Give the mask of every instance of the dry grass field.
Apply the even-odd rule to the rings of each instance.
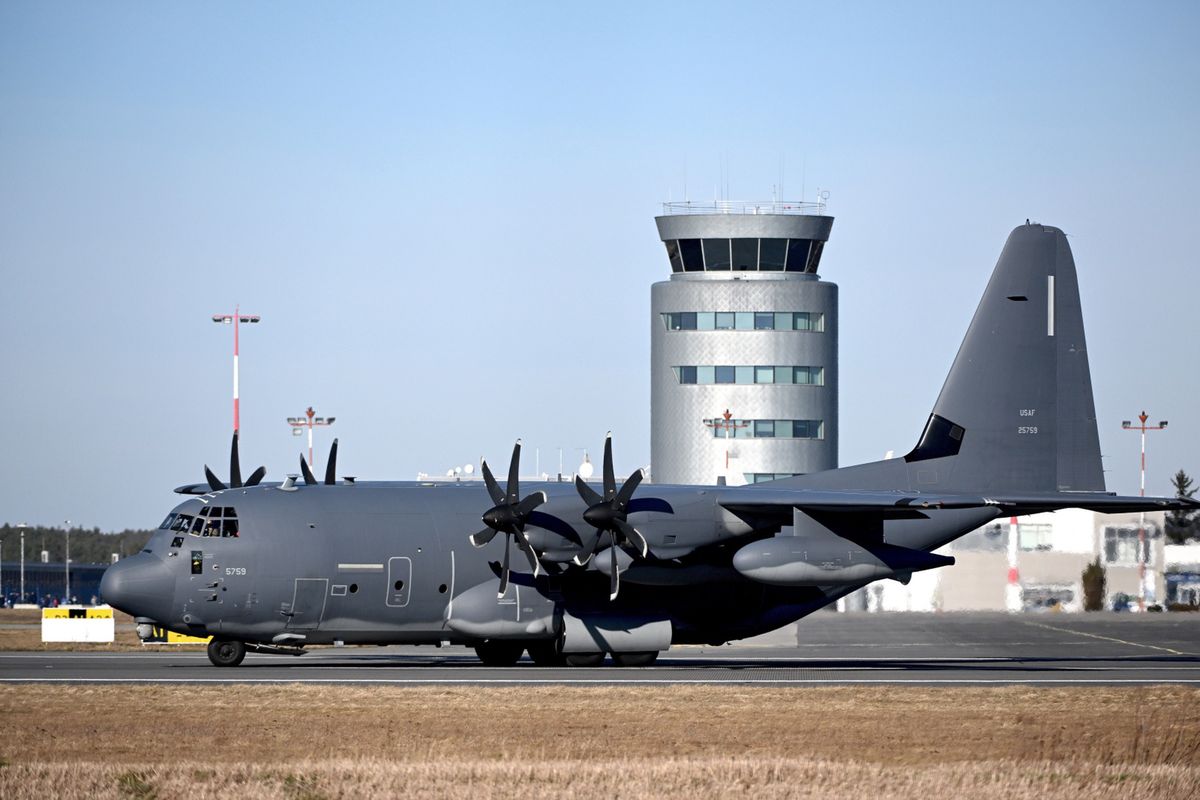
[[[1018,798],[1174,798],[1200,795],[1200,691],[1186,688],[932,688],[884,687],[761,688],[714,686],[565,688],[561,687],[478,688],[309,686],[92,686],[0,685],[0,796],[7,799],[56,797],[141,798],[198,797],[281,798],[394,797],[695,797],[734,793],[765,797],[832,797],[931,798],[967,796]]]

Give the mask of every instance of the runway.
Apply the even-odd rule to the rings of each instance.
[[[767,637],[722,647],[677,646],[662,655],[653,667],[540,668],[525,660],[511,668],[483,668],[468,648],[399,647],[333,648],[315,650],[300,657],[250,654],[239,668],[212,668],[203,652],[194,648],[177,652],[0,652],[0,682],[123,683],[290,683],[497,685],[532,684],[589,685],[737,684],[758,685],[835,685],[882,684],[975,685],[1200,684],[1200,615],[1178,614],[1151,615],[849,614],[821,613]]]

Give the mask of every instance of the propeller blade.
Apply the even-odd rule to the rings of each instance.
[[[615,497],[616,489],[612,455],[611,432],[607,432],[605,442],[603,464],[603,476],[604,498],[606,501],[610,501]]]
[[[239,435],[235,429],[232,440],[230,462],[230,486],[233,488],[238,488],[242,486],[239,453]]]
[[[634,492],[638,487],[644,478],[645,474],[645,469],[639,469],[630,475],[622,486],[616,497],[617,504],[619,508],[625,508],[631,499]]]
[[[489,494],[494,504],[499,505],[505,501],[505,493],[501,490],[494,477],[485,459],[482,462],[482,470],[486,487]]]
[[[537,511],[531,511],[526,518],[526,524],[550,531],[577,545],[582,547],[582,541],[576,531],[566,522],[560,518],[553,515]]]
[[[525,554],[533,571],[535,577],[539,576],[542,572],[540,561],[532,546],[523,532],[522,528],[518,527],[514,530],[515,539],[516,537],[522,545],[521,549]]]
[[[225,484],[221,482],[209,468],[208,468],[206,464],[204,470],[206,479],[210,488],[214,491],[219,491],[228,488]]]
[[[318,483],[311,469],[307,463],[303,454],[300,454],[300,461],[301,471],[306,485],[314,485]]]
[[[525,517],[536,508],[547,501],[547,494],[543,491],[538,491],[524,498],[517,506],[517,512],[521,517]]]
[[[336,437],[332,443],[326,469],[324,485],[336,485],[336,466],[338,442]]]
[[[521,447],[521,441],[519,438],[515,443],[510,463],[507,487],[507,501],[511,504],[515,504],[519,499],[519,466]]]
[[[614,546],[609,548],[611,560],[610,561],[610,601],[615,600],[618,594],[619,588],[619,573],[617,561],[617,548]]]
[[[487,544],[496,535],[497,531],[489,527],[485,528],[469,536],[470,540],[473,546],[477,547],[481,547]]]
[[[247,487],[257,486],[266,475],[266,470],[265,466],[261,466],[255,470],[246,481],[244,485]]]
[[[575,484],[578,492],[588,507],[595,505],[603,501],[603,497],[592,489],[581,476],[576,475]]]
[[[498,592],[498,597],[503,597],[506,593],[509,584],[510,566],[510,557],[511,543],[506,540],[500,579],[500,584]]]
[[[614,524],[628,542],[639,551],[642,558],[646,558],[649,553],[647,540],[634,527],[623,521],[619,520],[614,520]]]

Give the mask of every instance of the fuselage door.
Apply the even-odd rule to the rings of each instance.
[[[393,557],[388,559],[388,577],[386,601],[386,605],[390,607],[402,607],[407,606],[409,602],[412,571],[412,560],[408,557]]]
[[[291,612],[287,628],[293,630],[315,630],[322,620],[328,591],[328,578],[297,578],[295,582],[294,597],[291,606]]]

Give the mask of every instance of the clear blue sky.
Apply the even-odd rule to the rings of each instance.
[[[612,428],[621,472],[649,462],[649,284],[670,274],[652,219],[667,198],[710,199],[724,171],[732,199],[767,199],[781,177],[790,198],[828,188],[835,224],[821,274],[841,286],[841,464],[857,463],[910,447],[923,424],[1008,231],[1028,217],[1067,230],[1078,262],[1109,489],[1137,492],[1137,436],[1119,429],[1142,408],[1172,425],[1151,438],[1149,490],[1163,494],[1178,467],[1200,476],[1196,318],[1200,159],[1200,6],[1194,3],[697,4],[120,4],[8,2],[0,5],[0,397],[5,445],[0,463],[0,520],[130,527],[155,525],[176,500],[172,487],[201,479],[204,462],[227,474],[231,335],[208,318],[237,304],[265,320],[242,337],[243,470],[264,462],[275,479],[295,470],[300,445],[284,422],[310,405],[337,420],[343,474],[403,480],[486,456],[502,463],[518,435],[552,472],[562,445],[569,469]]]

